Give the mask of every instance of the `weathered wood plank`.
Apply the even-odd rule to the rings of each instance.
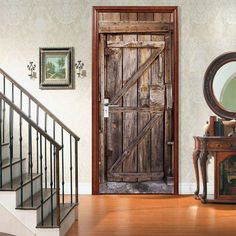
[[[171,13],[163,13],[162,16],[162,22],[171,22]]]
[[[137,13],[135,12],[122,12],[121,15],[121,21],[130,21],[128,22],[132,21],[136,21],[137,19]]]
[[[156,84],[152,84],[150,87],[150,107],[158,107],[158,108],[163,110],[165,105],[165,86],[163,85]],[[154,82],[153,80],[152,82]]]
[[[172,109],[172,88],[171,90],[172,84],[172,63],[171,46],[172,44],[171,39],[171,35],[172,34],[169,33],[165,34],[165,36],[166,47],[165,48],[165,82],[167,89],[167,94],[166,92],[167,100],[165,116],[165,144],[164,148],[165,162],[165,171],[167,179],[170,176],[171,172],[171,164],[172,160],[171,152],[171,148],[168,144],[168,142],[174,141],[172,136],[173,132]],[[170,16],[171,15],[167,16],[169,20],[171,20]]]
[[[145,12],[139,12],[138,15],[138,22],[144,22],[149,23],[147,22],[156,23],[153,21],[154,17],[154,13],[150,12],[149,13]]]
[[[107,47],[118,48],[157,48],[164,47],[165,42],[163,41],[133,41],[135,40],[125,41],[124,40],[119,42],[113,41],[108,41],[107,43]],[[134,35],[133,35],[132,37],[138,37]],[[126,35],[122,36],[125,37],[125,36]]]
[[[137,70],[137,49],[129,47],[123,49],[123,87],[127,83],[130,78]],[[137,135],[137,113],[123,113],[123,149],[126,149],[128,146]],[[123,165],[123,172],[137,172],[137,147],[135,147],[133,152],[124,160]],[[123,106],[137,106],[137,86],[133,86],[129,88],[129,89],[123,97]],[[132,35],[126,34],[123,37],[123,41],[120,41],[119,44],[122,42],[127,45],[130,45],[130,42],[136,42],[137,38],[137,35],[133,34]],[[126,20],[128,21],[133,20],[137,20],[137,13],[130,15],[130,13],[126,13],[121,15],[121,20]],[[137,178],[133,176],[126,176],[122,179],[125,181],[132,182],[136,182]]]
[[[163,107],[136,107],[128,106],[126,107],[109,107],[109,112],[115,113],[124,112],[149,112],[153,113],[153,112],[162,114],[164,110],[163,111]]]
[[[164,147],[165,163],[165,169],[166,177],[168,178],[170,176],[171,172],[171,167],[172,161],[171,150],[171,146],[167,144],[173,140],[172,133],[172,111],[170,110],[166,110],[165,113],[165,143]]]
[[[173,98],[172,91],[173,93],[172,88],[172,84],[166,84],[166,105],[167,109],[172,109],[173,107]]]
[[[138,148],[138,161],[139,159],[138,168],[139,172],[147,173],[151,173],[151,136],[151,130],[149,130],[148,133],[143,140],[139,143]],[[148,69],[143,73],[138,82],[138,107],[148,107],[150,103],[150,95],[151,73],[151,64]],[[148,48],[138,48],[138,66],[140,67],[147,59],[152,54],[152,50]],[[151,113],[138,113],[138,127],[139,133],[151,118]],[[153,13],[138,13],[138,21],[153,21]],[[145,35],[147,34],[141,35],[141,33],[138,37],[138,41],[151,41],[151,35]],[[140,177],[138,181],[150,180],[150,178]]]
[[[165,48],[165,82],[166,84],[170,84],[172,83],[171,76],[171,69],[172,65],[171,60],[171,34],[166,34],[165,37],[165,43],[166,41]]]
[[[101,21],[103,22],[99,22],[99,33],[155,33],[162,33],[167,32],[173,29],[173,24],[171,23],[157,23],[153,21],[113,21],[115,22]]]
[[[118,12],[112,12],[114,13],[107,12],[103,12],[102,15],[102,21],[106,21],[107,22],[112,21],[110,22],[116,21],[120,21],[120,13]]]
[[[163,172],[158,172],[142,173],[144,172],[136,173],[138,172],[134,173],[126,173],[122,172],[124,173],[109,173],[109,176],[114,177],[124,177],[122,178],[126,177],[139,178],[155,178],[157,180],[161,180],[163,178],[164,174]]]
[[[135,147],[144,139],[147,134],[149,134],[150,129],[152,128],[160,117],[160,115],[159,114],[155,114],[152,118],[146,125],[138,135],[133,140],[123,152],[121,156],[115,161],[109,170],[110,173],[114,171],[114,169],[118,168],[121,163],[123,163],[126,158],[133,152]]]
[[[106,36],[102,34],[100,35],[99,50],[99,59],[100,57],[99,64],[99,73],[100,87],[99,91],[101,96],[100,107],[100,113],[99,111],[100,117],[99,116],[100,120],[100,169],[99,167],[100,175],[100,183],[103,183],[105,180],[105,149],[104,151],[105,138],[104,134],[105,130],[104,115],[103,111],[104,103],[105,80],[105,71],[106,65],[104,53]]]
[[[103,20],[103,13],[99,13],[98,20],[101,21]]]
[[[153,172],[157,171],[160,172],[164,172],[164,136],[164,111],[162,111],[161,117],[158,121],[156,125],[152,128],[151,133],[151,171]],[[152,65],[152,86],[157,86],[164,87],[164,72],[163,74],[164,68],[164,53],[162,52],[155,62]],[[163,35],[152,35],[152,40],[156,41],[160,40],[161,41],[165,40]],[[152,104],[152,91],[150,91],[150,106],[152,106],[156,104]],[[158,178],[152,176],[152,180],[158,180]],[[159,18],[155,18],[155,13],[154,15],[154,20],[159,21]],[[161,13],[157,16],[161,17]],[[162,107],[163,110],[166,107]]]
[[[169,23],[174,21],[172,20],[171,19],[171,13],[154,13],[154,21],[160,23]]]
[[[153,53],[140,67],[128,80],[127,78],[127,82],[120,91],[118,91],[112,99],[110,103],[111,104],[116,104],[120,99],[128,90],[131,86],[135,84],[140,77],[149,67],[155,60],[158,56],[163,50],[165,48],[157,48],[159,49],[155,49]]]
[[[112,165],[119,157],[122,153],[122,138],[123,140],[122,131],[122,114],[115,113],[110,115],[110,116],[106,121],[107,130],[106,131],[106,156],[107,160],[106,165],[106,170],[108,170]],[[122,87],[122,49],[116,48],[111,55],[106,55],[106,86],[105,97],[111,99]],[[103,20],[107,20],[118,21],[120,20],[120,13],[112,14],[114,13],[103,13]],[[107,35],[107,40],[118,41],[122,40],[122,35]],[[122,178],[107,178],[108,181],[122,181]],[[117,168],[117,172],[122,172],[122,167]],[[122,102],[118,103],[121,107]]]

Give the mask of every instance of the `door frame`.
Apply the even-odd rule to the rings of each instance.
[[[174,113],[174,168],[174,195],[179,195],[179,167],[178,154],[179,146],[178,129],[179,123],[178,92],[179,63],[178,54],[178,7],[176,6],[121,6],[93,6],[93,23],[92,46],[92,195],[102,194],[99,191],[99,163],[100,157],[99,142],[100,144],[99,135],[99,37],[98,28],[99,18],[98,20],[99,13],[112,12],[124,13],[125,12],[145,12],[168,13],[173,13],[174,19],[173,18],[174,24],[173,34],[174,42],[174,53],[173,57],[174,65],[174,101],[173,105]]]

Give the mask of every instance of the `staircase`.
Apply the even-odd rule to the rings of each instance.
[[[77,218],[78,194],[78,147],[79,137],[66,126],[43,105],[26,90],[10,77],[7,73],[0,69],[0,234],[2,232],[20,236],[41,235],[60,236],[64,235]]]

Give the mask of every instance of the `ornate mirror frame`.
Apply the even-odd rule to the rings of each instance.
[[[223,107],[217,100],[215,97],[213,89],[213,82],[216,74],[219,69],[225,64],[229,62],[236,61],[236,52],[229,52],[221,55],[214,59],[208,67],[205,73],[204,78],[203,90],[205,99],[208,105],[214,113],[221,117],[221,118],[230,119],[236,119],[236,112],[232,112],[225,109]]]

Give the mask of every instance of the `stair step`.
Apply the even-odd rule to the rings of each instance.
[[[9,182],[3,185],[1,189],[0,187],[0,191],[15,191],[21,188],[21,183],[20,185],[21,179],[20,175],[19,177],[13,179],[12,182],[12,189],[11,186],[11,182]],[[31,179],[31,175],[29,174],[23,174],[22,179],[23,177],[23,186],[29,183],[30,183]],[[33,178],[32,179],[34,180],[38,178],[39,176],[40,178],[40,174],[33,174]]]
[[[31,197],[24,201],[22,206],[17,206],[16,209],[22,209],[26,210],[24,209],[30,210],[30,209],[34,210],[38,209],[41,205],[41,191],[39,191],[33,195],[33,207],[31,204]],[[43,199],[44,199],[43,203],[44,203],[52,196],[56,193],[56,189],[55,191],[54,188],[51,196],[51,189],[49,188],[47,189],[43,189]]]
[[[10,166],[10,162],[9,158],[2,160],[2,169],[6,168]],[[13,158],[12,161],[12,165],[19,163],[21,161],[20,158]],[[27,158],[23,158],[22,161],[23,161]]]
[[[41,221],[37,226],[37,228],[58,228],[57,223],[56,225],[57,219],[57,211],[58,210],[54,209],[52,215],[53,213],[53,223],[52,220],[51,214],[50,214],[44,219],[43,223],[43,225]],[[77,204],[65,203],[64,204],[60,204],[60,221],[61,223],[70,212]]]

